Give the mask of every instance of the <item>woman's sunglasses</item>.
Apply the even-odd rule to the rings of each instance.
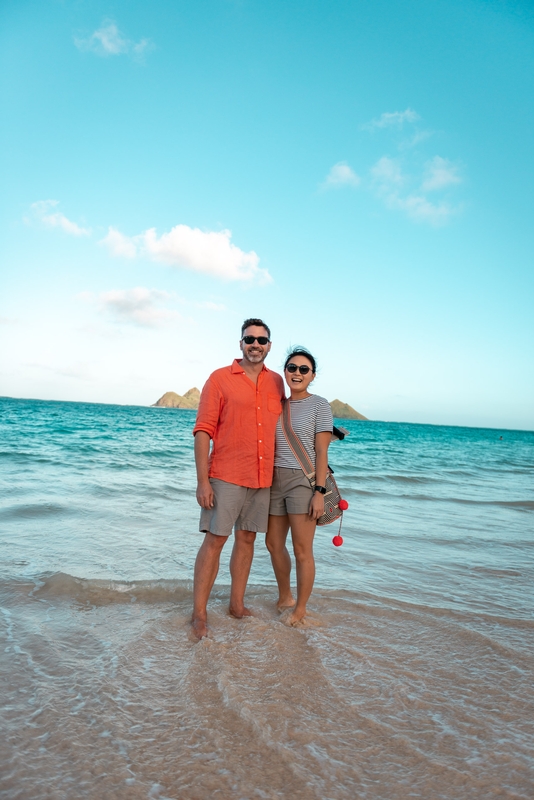
[[[262,346],[266,345],[270,341],[268,337],[262,336],[256,337],[251,335],[247,335],[242,338],[242,340],[245,344],[250,345],[256,341]]]
[[[294,363],[290,363],[286,366],[286,370],[290,373],[295,373],[299,371],[301,375],[306,375],[310,372],[311,368],[306,365],[302,365],[298,366]]]

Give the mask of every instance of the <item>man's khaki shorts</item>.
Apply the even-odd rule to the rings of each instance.
[[[254,489],[240,486],[214,478],[209,478],[214,492],[214,507],[210,509],[201,508],[199,530],[221,536],[229,536],[232,532],[232,527],[236,530],[246,530],[256,532],[266,532],[268,523],[270,488]]]
[[[287,514],[308,514],[313,493],[310,483],[302,470],[279,467],[275,467],[270,501],[269,514],[277,516],[283,516]]]

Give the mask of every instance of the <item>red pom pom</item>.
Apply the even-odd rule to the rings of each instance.
[[[337,535],[333,537],[332,543],[337,547],[341,546],[343,543],[343,538],[339,535]]]
[[[347,501],[348,500],[342,499],[339,502],[338,507],[339,505],[339,509],[343,511],[348,509],[349,505]]]

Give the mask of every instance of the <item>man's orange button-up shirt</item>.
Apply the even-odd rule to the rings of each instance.
[[[209,463],[209,476],[234,484],[251,488],[263,488],[272,486],[276,424],[281,411],[281,402],[285,395],[281,376],[263,366],[256,384],[248,377],[237,359],[231,365],[217,370],[210,375],[202,391],[196,422],[193,432],[204,431],[214,440]]]

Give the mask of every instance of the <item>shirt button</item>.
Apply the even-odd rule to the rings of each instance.
[[[262,441],[263,440],[259,440],[260,444]]]
[[[262,456],[259,457],[261,461],[262,457]]]

